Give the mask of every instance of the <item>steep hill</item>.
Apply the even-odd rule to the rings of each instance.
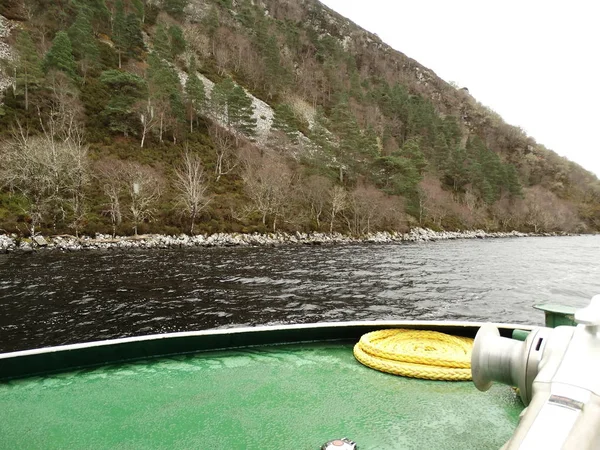
[[[5,90],[0,115],[0,229],[26,234],[38,231],[95,233],[263,231],[270,229],[340,231],[359,234],[380,229],[401,230],[418,225],[447,229],[482,228],[489,230],[560,231],[596,231],[600,229],[600,182],[593,174],[552,152],[478,102],[465,90],[450,85],[426,68],[314,0],[14,0],[0,4],[0,87]]]

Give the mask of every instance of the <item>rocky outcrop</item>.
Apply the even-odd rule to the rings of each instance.
[[[146,235],[135,237],[114,237],[98,234],[94,238],[90,237],[58,236],[44,239],[45,246],[38,245],[39,239],[20,239],[15,235],[0,235],[0,253],[19,251],[49,250],[62,251],[97,250],[171,249],[175,248],[206,247],[303,245],[339,245],[357,243],[419,243],[443,240],[505,238],[518,237],[541,236],[514,231],[510,232],[487,232],[480,230],[451,232],[445,231],[437,232],[429,229],[415,228],[408,233],[392,232],[380,232],[368,234],[359,238],[337,233],[278,233],[260,234],[220,233],[209,235],[187,236]]]
[[[14,55],[7,41],[7,40],[10,35],[14,25],[2,15],[0,15],[0,61],[13,61]],[[0,98],[3,91],[12,85],[13,81],[11,74],[6,72],[6,68],[0,65]]]

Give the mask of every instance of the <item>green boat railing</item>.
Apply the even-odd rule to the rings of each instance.
[[[541,304],[533,306],[535,309],[543,311],[545,314],[545,326],[551,328],[555,328],[559,326],[577,326],[574,317],[577,308],[573,307],[556,304]]]
[[[440,331],[461,336],[474,337],[482,323],[441,321],[367,321],[363,322],[348,322],[269,326],[172,333],[110,340],[45,348],[0,354],[0,381],[48,374],[78,369],[160,357],[265,345],[326,341],[357,341],[364,333],[386,328],[407,328]],[[503,336],[510,337],[515,328],[528,330],[532,327],[517,325],[501,324],[497,326]]]

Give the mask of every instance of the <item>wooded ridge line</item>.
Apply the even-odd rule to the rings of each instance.
[[[450,85],[429,70],[314,0],[70,0],[10,0],[0,4],[0,89],[4,89],[0,111],[0,231],[21,236],[72,234],[134,235],[152,233],[167,235],[235,233],[340,233],[357,237],[385,231],[392,235],[403,235],[418,227],[438,230],[482,229],[487,232],[584,233],[600,231],[600,181],[590,172],[550,151],[458,87]]]

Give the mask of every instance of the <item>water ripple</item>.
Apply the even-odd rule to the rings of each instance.
[[[302,247],[153,250],[131,252],[43,253],[26,255],[0,255],[0,352],[145,334],[265,324],[303,323],[329,321],[392,319],[464,320],[542,323],[542,314],[531,309],[533,304],[550,302],[582,307],[593,294],[600,293],[600,237],[584,237],[456,241],[425,244],[353,245],[334,247]]]

